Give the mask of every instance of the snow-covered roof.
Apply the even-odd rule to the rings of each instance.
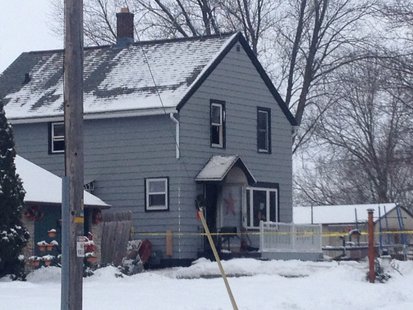
[[[59,177],[35,164],[17,155],[15,159],[16,172],[17,172],[23,182],[23,186],[26,192],[25,198],[25,202],[49,203],[52,204],[61,204],[62,200],[62,179]],[[85,191],[84,192],[84,206],[94,206],[103,208],[107,208],[110,206],[99,198]]]
[[[228,45],[237,39],[237,34],[196,38],[141,42],[124,47],[110,46],[87,48],[84,51],[84,114],[106,113],[123,111],[175,109],[186,94],[224,49]],[[0,77],[0,96],[5,103],[5,111],[9,120],[18,119],[54,117],[63,115],[63,50],[47,51],[23,53]],[[158,94],[162,97],[161,103]]]
[[[255,183],[256,181],[251,173],[239,157],[238,155],[234,155],[224,156],[216,155],[211,157],[203,168],[198,174],[195,179],[195,180],[199,182],[204,181],[222,181],[226,176],[233,166],[238,165],[242,169],[250,182]]]
[[[84,49],[84,119],[164,114],[179,111],[230,50],[239,42],[274,98],[274,103],[277,103],[292,126],[298,125],[296,121],[244,37],[239,33],[233,34],[139,42],[126,46],[112,46],[90,47]],[[13,123],[55,121],[63,117],[63,50],[24,52],[0,75],[0,100],[4,103],[7,118]]]
[[[332,205],[324,206],[302,207],[293,207],[293,222],[299,224],[308,224],[312,223],[317,224],[331,224],[356,223],[356,212],[357,214],[357,222],[367,222],[368,218],[368,209],[373,209],[374,211],[373,216],[375,220],[379,218],[379,214],[382,216],[394,209],[398,205],[395,203],[384,203],[380,204],[371,204],[349,205]]]

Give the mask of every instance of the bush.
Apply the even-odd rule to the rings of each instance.
[[[28,231],[23,226],[21,220],[21,214],[24,204],[24,198],[25,192],[22,185],[22,182],[16,172],[14,161],[16,154],[14,147],[14,143],[12,130],[6,119],[2,104],[0,103],[0,216],[0,277],[9,274],[15,279],[24,279],[24,258],[21,254],[22,250],[27,243],[29,236]]]

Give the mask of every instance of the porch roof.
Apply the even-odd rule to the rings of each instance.
[[[208,161],[202,169],[195,178],[195,181],[200,182],[218,182],[223,181],[231,169],[235,166],[240,168],[244,173],[248,180],[249,184],[256,183],[256,179],[249,170],[238,155],[220,156],[222,155],[213,155]]]
[[[23,183],[23,187],[26,193],[24,201],[27,203],[37,203],[58,204],[62,204],[62,179],[56,175],[25,159],[22,157],[17,155],[15,161],[16,171],[20,177]],[[85,191],[84,192],[84,203],[85,207],[109,208],[110,206],[99,198]]]

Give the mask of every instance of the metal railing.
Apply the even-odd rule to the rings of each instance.
[[[322,252],[322,230],[321,225],[314,225],[300,224],[286,223],[266,222],[260,221],[260,252],[300,252],[317,253]]]

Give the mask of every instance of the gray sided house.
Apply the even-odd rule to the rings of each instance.
[[[193,260],[209,249],[202,235],[202,227],[196,216],[196,204],[206,205],[206,217],[211,230],[216,232],[229,226],[239,232],[256,232],[261,219],[286,222],[292,222],[292,131],[296,122],[242,35],[238,34],[156,41],[126,44],[127,40],[119,40],[120,45],[86,48],[84,52],[84,129],[85,179],[94,194],[112,206],[111,211],[130,209],[133,213],[133,239],[150,239],[154,250],[167,262],[175,263]],[[5,104],[6,115],[13,126],[17,151],[22,156],[60,176],[64,174],[63,97],[63,51],[24,52],[0,77],[0,98]],[[257,240],[251,237],[243,242],[249,249],[258,247]],[[240,249],[241,241],[234,238],[231,245]]]

